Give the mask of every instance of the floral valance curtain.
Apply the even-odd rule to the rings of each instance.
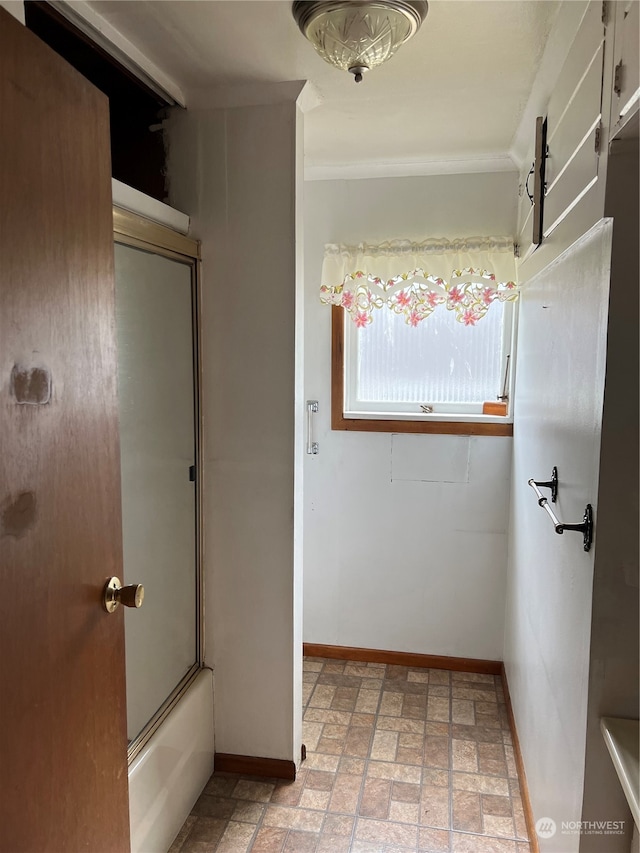
[[[344,307],[359,328],[372,322],[374,310],[386,306],[398,314],[402,314],[409,325],[416,326],[439,306],[455,311],[457,320],[466,325],[475,325],[486,313],[494,301],[513,301],[518,297],[513,239],[506,237],[473,237],[453,240],[431,239],[420,242],[397,240],[376,245],[362,243],[355,246],[328,244],[325,248],[320,298],[323,303]]]

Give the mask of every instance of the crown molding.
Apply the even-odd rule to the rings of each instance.
[[[494,153],[496,154],[469,158],[443,159],[439,160],[333,164],[305,164],[305,181],[365,179],[399,177],[410,177],[436,175],[505,172],[518,172],[517,166],[507,153]]]

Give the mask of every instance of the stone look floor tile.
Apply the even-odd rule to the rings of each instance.
[[[330,723],[344,725],[349,725],[351,721],[351,713],[347,712],[325,709],[321,708],[309,707],[304,715],[304,719],[310,721],[315,722]]]
[[[308,752],[307,754],[306,765],[308,769],[322,771],[330,772],[334,773],[337,769],[340,757],[339,755],[322,754],[318,753]]]
[[[218,841],[222,836],[225,830],[227,824],[227,820],[203,817],[198,817],[192,827],[187,837],[186,842],[182,849],[188,849],[189,844],[204,842]]]
[[[423,735],[409,732],[400,732],[398,739],[398,746],[402,748],[424,750],[425,740]]]
[[[215,797],[202,794],[194,806],[192,813],[198,816],[216,818],[227,820],[231,817],[235,808],[235,801],[229,798]]]
[[[511,838],[515,838],[515,832],[514,823],[511,817],[504,817],[485,815],[483,822],[483,828],[486,835]]]
[[[334,774],[323,771],[319,771],[309,770],[305,782],[305,789],[310,789],[327,792],[332,790],[335,779]]]
[[[508,783],[506,779],[474,773],[454,772],[452,776],[453,789],[464,790],[480,793],[488,793],[505,796],[509,793]]]
[[[170,853],[456,853],[530,853],[511,736],[500,678],[494,675],[306,657],[303,676],[303,741],[307,748],[307,759],[294,783],[221,773],[212,776],[170,849]]]
[[[404,698],[402,693],[383,691],[379,712],[382,715],[396,717],[401,716],[402,707]]]
[[[317,832],[320,830],[324,816],[322,812],[284,806],[274,805],[269,805],[266,810],[263,820],[264,825],[273,826],[280,828],[299,829],[313,832]]]
[[[428,669],[429,677],[429,684],[434,685],[436,684],[449,686],[451,682],[451,674],[448,670],[432,669]]]
[[[192,828],[197,819],[196,815],[189,815],[178,834],[174,840],[168,852],[169,853],[180,853],[184,843]]]
[[[452,853],[517,853],[514,841],[477,835],[469,835],[456,832],[452,832]]]
[[[358,818],[355,835],[356,839],[370,842],[395,843],[413,847],[417,846],[417,827],[403,824],[396,824],[389,821],[383,821],[364,818]]]
[[[434,721],[441,721],[448,722],[450,714],[450,702],[448,698],[432,697],[430,696],[427,703],[427,720]]]
[[[419,785],[415,784],[400,782],[392,782],[391,796],[392,800],[400,802],[413,803],[419,803],[421,791]]]
[[[386,761],[395,761],[398,747],[398,733],[392,731],[376,730],[371,747],[369,755],[371,759]]]
[[[351,837],[355,823],[355,818],[351,816],[327,814],[324,821],[322,829],[323,834],[342,837]]]
[[[240,779],[234,788],[232,796],[236,799],[244,799],[259,802],[269,802],[275,788],[275,784]]]
[[[450,698],[450,688],[446,685],[430,684],[428,690],[428,696],[431,697]]]
[[[476,773],[478,772],[478,747],[475,742],[453,739],[452,742],[452,768],[455,770]]]
[[[319,839],[319,835],[311,833],[296,831],[290,831],[284,846],[283,853],[315,853]]]
[[[232,820],[246,823],[257,824],[259,823],[264,813],[265,805],[248,801],[237,801],[232,817]]]
[[[252,848],[252,853],[281,853],[289,830],[280,829],[266,826],[259,829],[256,835]]]
[[[323,733],[323,729],[324,727],[322,723],[307,722],[303,722],[303,740],[308,751],[315,751],[318,743]]]
[[[445,769],[449,769],[449,762],[450,742],[448,738],[436,737],[426,735],[425,742],[424,757],[423,762],[426,767]]]
[[[505,745],[504,748],[508,774],[510,778],[517,779],[518,775],[514,752],[513,747],[509,745]]]
[[[392,781],[401,781],[416,784],[420,783],[421,773],[421,768],[407,765],[400,765],[388,762],[382,762],[370,761],[368,765],[367,775],[369,777],[386,779]]]
[[[423,768],[422,781],[424,785],[432,785],[436,787],[442,787],[449,788],[451,784],[450,774],[447,770],[432,768]]]
[[[350,849],[350,853],[386,853],[385,844],[380,842],[378,843],[363,841],[357,839],[353,841]]]
[[[396,822],[414,824],[418,824],[420,808],[418,803],[408,803],[391,801],[388,814],[388,820]]]
[[[211,777],[204,790],[203,793],[213,796],[228,797],[232,796],[234,788],[236,787],[238,779],[235,775],[229,776],[220,774],[220,776],[215,775]]]
[[[351,839],[332,835],[326,835],[323,833],[320,837],[318,845],[316,849],[316,853],[350,853],[351,849]]]
[[[471,700],[453,699],[452,702],[452,722],[471,726],[475,725],[475,713],[474,704]]]
[[[483,833],[483,824],[480,799],[479,794],[462,791],[453,791],[453,813],[452,828],[456,830],[479,833]]]
[[[329,791],[321,791],[305,788],[300,797],[299,804],[301,808],[325,811],[328,807],[329,801],[331,795]]]
[[[423,853],[449,853],[450,849],[450,837],[448,831],[429,828],[419,827],[419,850]]]
[[[328,808],[329,811],[350,814],[355,814],[362,785],[362,778],[345,774],[337,774]]]
[[[497,744],[478,744],[477,748],[478,760],[478,768],[480,773],[503,776],[505,777],[509,775],[504,752],[504,746]]]
[[[350,775],[359,776],[364,776],[366,765],[365,760],[348,756],[343,756],[340,760],[338,767],[338,772]]]
[[[483,814],[504,817],[512,817],[512,807],[510,798],[506,797],[484,794],[481,799],[482,801],[482,808]]]
[[[449,789],[430,785],[423,785],[421,795],[420,824],[437,828],[449,829],[450,823],[450,802]]]
[[[365,781],[361,801],[358,810],[358,815],[365,817],[386,820],[389,815],[391,787],[392,782],[382,779],[369,778]]]
[[[399,747],[396,753],[396,763],[406,764],[421,765],[423,761],[423,749],[415,749]]]
[[[428,670],[410,670],[407,676],[407,680],[411,682],[422,683],[427,684],[429,680]]]
[[[331,703],[334,697],[337,687],[325,685],[317,685],[309,701],[309,706],[311,707],[327,709],[331,707]]]
[[[363,688],[359,690],[354,709],[355,712],[362,713],[376,713],[378,709],[378,705],[380,700],[380,692],[378,691]]]
[[[345,756],[364,758],[368,756],[372,737],[372,730],[362,727],[358,727],[350,726],[345,741],[343,752]]]
[[[452,682],[465,682],[485,684],[495,687],[495,680],[493,675],[481,673],[459,672],[452,672]]]
[[[230,821],[227,826],[223,835],[216,849],[217,853],[247,853],[254,835],[256,828],[254,825],[234,821]]]
[[[297,806],[299,802],[308,770],[301,770],[297,779],[293,782],[282,782],[276,785],[271,796],[270,802],[285,805]]]
[[[425,730],[425,721],[408,719],[400,717],[389,717],[379,716],[376,722],[376,728],[389,731],[395,731],[404,733],[423,734]]]
[[[320,738],[315,751],[319,753],[336,755],[340,755],[344,752],[346,738],[341,739],[329,738],[325,738],[324,736]]]

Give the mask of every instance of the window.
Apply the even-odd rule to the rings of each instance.
[[[453,262],[449,283],[421,267],[386,279],[369,272],[373,264],[369,256],[366,266],[346,275],[339,286],[323,285],[321,297],[332,306],[332,428],[344,430],[512,435],[512,419],[508,404],[512,382],[513,348],[516,310],[515,285],[510,278],[500,277],[498,285],[488,263],[471,267],[466,256],[467,266]],[[330,260],[325,269],[335,264],[336,246],[328,247]],[[353,264],[344,247],[339,247],[342,259]],[[460,258],[447,257],[445,264]],[[515,274],[511,246],[511,268]]]
[[[417,330],[409,328],[399,316],[389,311],[377,334],[370,335],[374,328],[358,329],[341,307],[332,307],[332,428],[337,430],[494,435],[513,435],[512,418],[497,413],[503,408],[497,398],[504,390],[505,372],[507,376],[506,396],[510,397],[511,373],[506,344],[511,342],[509,315],[513,314],[513,305],[505,305],[495,313],[495,322],[468,347],[469,332],[480,331],[462,326],[445,310],[438,330],[430,325],[434,317],[417,334],[421,341],[406,339]],[[439,351],[434,363],[428,358],[435,346]],[[424,356],[424,360],[412,357],[415,353]],[[467,341],[455,341],[460,337],[466,337]],[[479,359],[470,360],[478,353]],[[423,369],[427,363],[432,369]]]

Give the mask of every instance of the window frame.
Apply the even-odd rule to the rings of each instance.
[[[491,436],[513,436],[513,423],[467,420],[406,419],[379,417],[373,418],[345,416],[344,409],[345,365],[345,341],[344,326],[348,314],[341,306],[332,305],[331,311],[331,430],[424,434],[478,435]],[[512,356],[511,363],[511,372],[515,364]],[[514,316],[514,329],[517,321]]]

